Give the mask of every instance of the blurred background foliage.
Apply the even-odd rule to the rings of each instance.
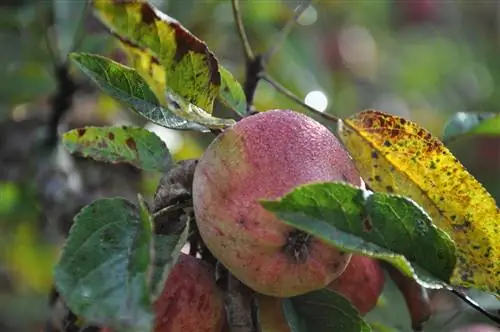
[[[70,156],[60,147],[40,144],[48,134],[53,107],[53,97],[58,88],[55,69],[72,49],[106,55],[118,61],[126,61],[115,41],[92,16],[81,0],[9,0],[0,3],[0,78],[0,269],[0,331],[38,331],[48,315],[47,296],[51,286],[51,270],[75,214],[84,205],[99,197],[122,196],[134,199],[137,191],[151,198],[159,178],[159,174],[143,174],[128,166],[104,165]],[[375,108],[415,120],[436,135],[441,135],[446,121],[457,112],[497,112],[500,108],[500,2],[490,1],[399,0],[320,0],[304,12],[295,28],[271,61],[269,71],[273,77],[312,106],[339,116],[347,116],[367,108]],[[163,138],[177,160],[199,157],[213,136],[163,129],[137,118],[91,84],[70,66],[70,73],[79,86],[71,107],[59,123],[59,132],[86,125],[134,124],[145,125]],[[151,2],[179,21],[208,44],[222,63],[242,82],[244,73],[244,61],[233,21],[230,0],[156,0]],[[265,0],[241,0],[242,12],[251,43],[256,52],[263,52],[276,42],[278,33],[293,14],[297,1]],[[494,137],[473,137],[450,144],[451,150],[498,200],[500,196],[500,141]],[[433,292],[432,297],[436,316],[426,327],[426,331],[448,331],[467,322],[486,320],[445,292]],[[409,331],[409,320],[403,300],[389,281],[379,305],[368,317],[380,331]],[[260,82],[254,103],[258,109],[287,108],[302,110],[299,106],[282,96],[265,82]],[[477,293],[474,297],[489,309],[499,308],[498,300]],[[215,112],[221,116],[231,116],[230,112],[219,105]]]

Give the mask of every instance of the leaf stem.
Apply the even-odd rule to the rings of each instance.
[[[255,56],[250,45],[243,23],[242,19],[241,12],[239,5],[239,0],[231,0],[232,4],[233,14],[240,39],[242,43],[245,59],[247,63],[254,60]]]
[[[319,111],[306,104],[298,97],[268,75],[264,73],[260,75],[261,78],[272,86],[279,92],[290,99],[299,104],[313,113],[329,121],[335,122],[335,123],[339,121],[339,118],[324,112]]]
[[[295,9],[293,17],[287,22],[279,34],[278,40],[274,42],[270,49],[264,54],[262,56],[262,60],[264,67],[268,64],[271,58],[278,50],[284,42],[288,36],[299,17],[303,14],[306,9],[311,5],[312,1],[305,1],[300,3]]]
[[[489,312],[485,309],[483,308],[476,302],[471,298],[458,290],[452,287],[448,287],[447,289],[453,294],[459,298],[470,306],[474,309],[479,312],[493,321],[497,324],[500,324],[500,317],[493,314]]]

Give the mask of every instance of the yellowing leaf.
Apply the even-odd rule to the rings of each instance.
[[[154,56],[149,51],[141,49],[123,39],[120,39],[120,44],[127,55],[129,64],[142,76],[157,97],[161,105],[166,106],[164,93],[166,89],[165,70]]]
[[[395,193],[412,198],[428,212],[436,225],[448,233],[457,245],[457,265],[451,279],[452,284],[476,288],[500,294],[500,213],[495,201],[479,182],[473,177],[440,141],[415,123],[399,117],[372,110],[367,110],[339,122],[339,135],[352,156],[359,171],[366,182],[375,191]]]
[[[212,112],[214,100],[218,96],[221,83],[221,78],[218,68],[218,61],[205,44],[186,29],[177,21],[161,12],[146,1],[94,0],[94,6],[97,15],[102,22],[116,34],[131,42],[142,50],[148,49],[165,69],[166,83],[174,92],[187,101],[210,113]]]

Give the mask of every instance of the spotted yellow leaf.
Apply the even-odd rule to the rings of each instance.
[[[500,295],[500,213],[495,201],[480,183],[474,178],[439,140],[417,124],[400,117],[394,116],[373,110],[367,110],[339,122],[338,131],[344,144],[351,154],[359,171],[366,182],[374,191],[395,193],[412,198],[428,212],[436,225],[450,235],[457,247],[457,263],[450,281],[451,284],[467,287],[474,287]]]
[[[119,38],[121,47],[126,53],[128,60],[128,64],[136,70],[144,79],[157,97],[161,105],[166,106],[165,97],[164,95],[166,88],[165,69],[151,53],[146,49],[140,49],[139,47],[124,39]]]

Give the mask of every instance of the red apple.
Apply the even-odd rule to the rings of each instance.
[[[258,202],[262,199],[275,199],[284,195],[297,186],[314,182],[335,181],[348,182],[357,186],[361,185],[360,177],[350,157],[336,137],[325,126],[302,114],[287,110],[272,110],[246,117],[218,136],[207,149],[196,167],[193,184],[193,202],[197,225],[202,238],[214,256],[240,280],[249,287],[262,294],[279,297],[290,297],[323,288],[342,273],[351,256],[321,241],[287,225],[273,214],[265,210]]]
[[[166,280],[163,292],[154,303],[155,315],[155,332],[184,332],[188,331],[211,332],[220,332],[225,322],[225,313],[223,295],[216,285],[214,270],[209,264],[194,257],[181,253],[177,262]]]
[[[358,255],[353,255],[347,267],[341,276],[328,285],[329,289],[336,291],[344,296],[357,308],[361,315],[364,315],[373,309],[376,305],[379,297],[383,290],[385,282],[384,273],[378,261],[369,257]]]

